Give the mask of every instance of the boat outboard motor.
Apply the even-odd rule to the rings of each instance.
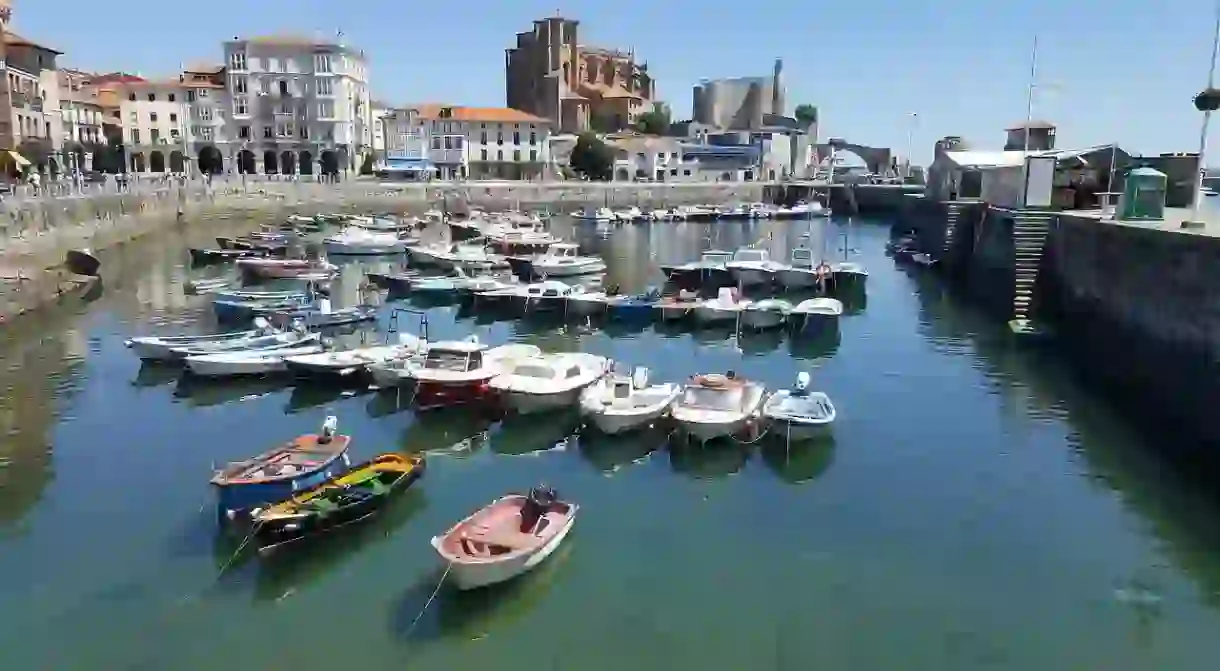
[[[793,396],[804,396],[808,394],[811,380],[811,376],[807,371],[798,373],[796,384],[792,393]]]
[[[338,421],[336,416],[327,416],[324,422],[318,438],[318,442],[324,444],[330,443],[336,434]]]
[[[557,499],[557,495],[555,491],[545,485],[540,485],[531,489],[521,510],[522,523],[520,529],[522,533],[532,533],[541,518],[550,508]]]

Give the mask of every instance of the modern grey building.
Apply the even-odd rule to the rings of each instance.
[[[746,77],[729,79],[707,80],[694,87],[692,105],[694,122],[726,130],[753,130],[763,127],[765,115],[785,115],[785,93],[782,81],[782,60],[776,59],[771,77]]]

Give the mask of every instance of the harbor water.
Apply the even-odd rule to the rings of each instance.
[[[265,381],[199,383],[180,379],[176,371],[142,365],[122,343],[130,335],[211,329],[207,299],[182,295],[182,282],[211,273],[186,267],[186,246],[206,243],[224,222],[193,222],[183,237],[146,239],[103,255],[104,289],[0,332],[0,669],[31,669],[544,669],[1212,669],[1220,651],[1220,506],[1161,464],[1155,443],[1075,379],[1054,351],[1016,346],[1006,326],[977,312],[933,274],[896,266],[884,253],[888,221],[814,225],[811,240],[835,260],[846,250],[869,270],[866,301],[849,302],[838,332],[811,338],[652,326],[603,328],[561,319],[500,319],[446,305],[426,306],[431,338],[477,334],[484,342],[530,342],[550,351],[581,350],[648,367],[655,381],[728,370],[782,389],[804,370],[834,400],[839,415],[828,438],[788,448],[777,436],[697,447],[651,433],[611,440],[582,433],[572,413],[504,420],[464,410],[415,417],[395,395]],[[212,469],[315,429],[335,414],[358,459],[394,449],[428,454],[428,474],[372,522],[260,561],[217,532],[208,482]],[[460,594],[444,584],[430,538],[493,498],[544,482],[582,506],[573,534],[539,571],[499,588]],[[631,292],[659,282],[658,264],[688,262],[710,246],[730,250],[762,239],[778,260],[808,232],[804,222],[650,224],[606,228],[560,221],[551,228],[606,257],[609,281]],[[364,271],[387,269],[389,261],[344,263],[331,294],[338,307],[358,300]],[[378,330],[341,335],[344,340],[375,339],[403,301],[386,304]]]

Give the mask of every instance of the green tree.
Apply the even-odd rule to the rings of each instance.
[[[807,126],[811,125],[817,122],[818,118],[818,111],[817,107],[811,104],[801,104],[796,107],[794,111],[794,116],[802,125]]]
[[[578,174],[582,175],[591,180],[606,181],[612,179],[614,154],[613,149],[593,133],[583,133],[579,137],[575,146],[572,150],[569,160],[570,167]]]
[[[636,127],[639,132],[647,134],[658,135],[664,135],[668,133],[670,127],[671,121],[668,114],[661,110],[655,109],[644,113],[637,117]]]

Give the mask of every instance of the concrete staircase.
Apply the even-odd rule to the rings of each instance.
[[[1018,212],[1014,217],[1013,232],[1014,258],[1014,320],[1028,320],[1033,302],[1035,288],[1043,254],[1053,215],[1045,212],[1027,212]]]

